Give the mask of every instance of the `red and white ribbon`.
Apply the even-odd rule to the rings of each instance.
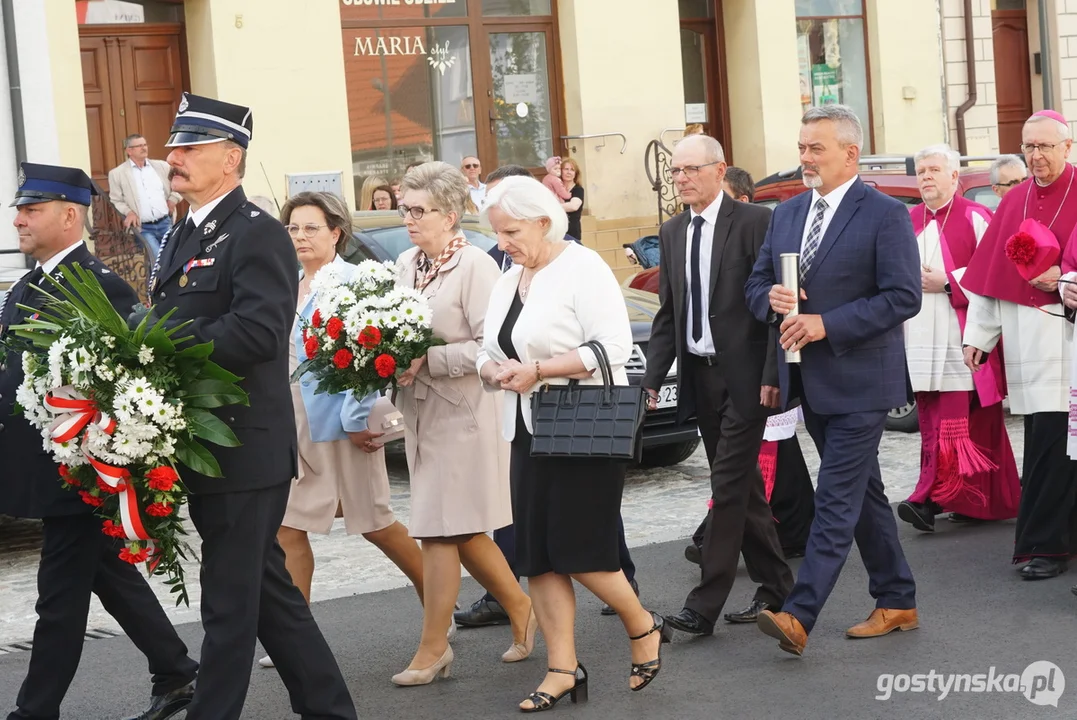
[[[96,402],[84,396],[72,386],[68,385],[54,389],[45,395],[44,406],[57,417],[50,427],[50,435],[55,442],[61,443],[73,440],[91,423],[109,436],[116,430],[116,421],[98,410]],[[101,481],[117,490],[123,528],[129,540],[151,540],[141,520],[136,491],[129,487],[130,473],[126,468],[112,466],[94,458],[86,448],[86,436],[83,442],[83,455],[96,472]]]

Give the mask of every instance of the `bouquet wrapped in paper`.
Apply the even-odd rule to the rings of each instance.
[[[168,316],[156,321],[148,314],[134,329],[116,312],[93,274],[75,266],[61,269],[71,290],[49,277],[55,289],[37,288],[51,297],[44,308],[23,324],[12,328],[23,349],[24,380],[17,391],[16,402],[30,424],[41,431],[43,447],[59,464],[60,481],[103,517],[103,534],[126,540],[120,558],[133,564],[147,562],[151,574],[165,575],[178,602],[188,602],[181,559],[187,559],[186,531],[179,511],[188,495],[177,467],[178,463],[206,476],[220,477],[220,466],[202,442],[231,447],[240,445],[235,435],[210,409],[232,404],[247,404],[247,394],[235,384],[241,379],[209,360],[213,344],[192,344],[183,335],[183,324],[166,327]]]
[[[425,355],[430,347],[441,344],[431,330],[431,309],[425,298],[417,291],[396,286],[393,265],[364,260],[356,266],[340,263],[331,263],[320,270],[311,281],[311,291],[315,296],[313,314],[302,326],[305,359],[292,375],[293,382],[309,372],[319,381],[315,392],[336,393],[350,391],[360,398],[395,385],[397,372],[406,370],[414,360]]]

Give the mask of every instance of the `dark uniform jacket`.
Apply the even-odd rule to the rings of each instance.
[[[8,351],[0,362],[0,514],[29,518],[65,516],[92,512],[92,508],[83,502],[77,492],[64,488],[59,479],[57,465],[43,448],[41,431],[31,426],[22,415],[12,415],[16,391],[23,379],[21,355]],[[93,272],[115,308],[124,316],[138,300],[136,293],[122,278],[111,271],[82,244],[66,256],[52,274],[55,279],[63,279],[58,268],[75,264]],[[8,326],[20,324],[31,314],[17,307],[19,303],[41,309],[48,300],[44,295],[28,287],[29,273],[11,288],[0,321],[6,335]],[[46,290],[53,289],[48,281],[43,279],[33,283]]]
[[[162,317],[175,307],[174,321],[194,320],[175,337],[193,336],[197,342],[214,342],[213,360],[243,379],[240,385],[249,395],[249,406],[230,405],[213,411],[234,430],[242,445],[236,448],[206,445],[222,467],[223,478],[208,478],[181,467],[182,480],[193,493],[211,493],[255,490],[288,482],[297,474],[297,436],[290,388],[288,344],[296,314],[298,279],[296,256],[290,239],[282,224],[248,201],[241,187],[226,195],[192,234],[182,238],[183,221],[177,224],[168,237],[161,252],[160,267],[152,293],[155,315]],[[195,262],[185,273],[184,267],[190,260]]]

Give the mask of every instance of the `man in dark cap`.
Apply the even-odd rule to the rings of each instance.
[[[7,351],[0,361],[0,514],[43,519],[43,539],[38,578],[37,620],[26,677],[8,720],[50,720],[59,717],[60,706],[80,662],[92,591],[148,660],[153,680],[152,703],[136,720],[165,720],[182,710],[191,700],[198,665],[191,658],[140,571],[119,557],[122,541],[104,536],[101,521],[76,493],[61,486],[57,465],[42,449],[43,436],[21,414],[13,415],[16,391],[23,379],[21,354]],[[0,312],[0,339],[31,314],[17,305],[42,308],[47,298],[30,285],[56,292],[44,275],[63,280],[59,269],[77,264],[94,274],[115,308],[125,313],[138,298],[130,286],[89,252],[82,239],[87,209],[97,190],[81,169],[23,163],[15,201],[20,250],[37,260],[38,267],[12,287]]]
[[[304,599],[285,569],[285,556],[276,540],[297,468],[297,436],[289,384],[288,349],[298,293],[295,251],[282,224],[248,201],[241,186],[252,129],[251,111],[247,108],[184,93],[168,144],[171,185],[190,204],[190,211],[164,241],[150,284],[156,314],[175,310],[174,320],[192,322],[184,331],[199,343],[213,342],[213,360],[240,377],[250,405],[222,407],[216,415],[233,429],[242,446],[214,449],[224,477],[208,478],[183,467],[180,474],[191,492],[190,515],[202,539],[201,606],[205,633],[198,686],[187,712],[187,720],[239,720],[247,693],[256,641],[260,639],[289,691],[293,711],[303,717],[352,720],[357,716],[340,670]]]

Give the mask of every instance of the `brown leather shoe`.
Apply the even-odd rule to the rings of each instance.
[[[779,647],[786,652],[801,656],[807,642],[807,634],[799,620],[788,612],[775,613],[769,610],[763,610],[758,614],[757,625],[764,634],[779,640]]]
[[[846,633],[848,638],[872,638],[884,636],[896,630],[907,631],[918,628],[918,615],[916,609],[895,609],[875,608],[867,620],[848,629]]]

